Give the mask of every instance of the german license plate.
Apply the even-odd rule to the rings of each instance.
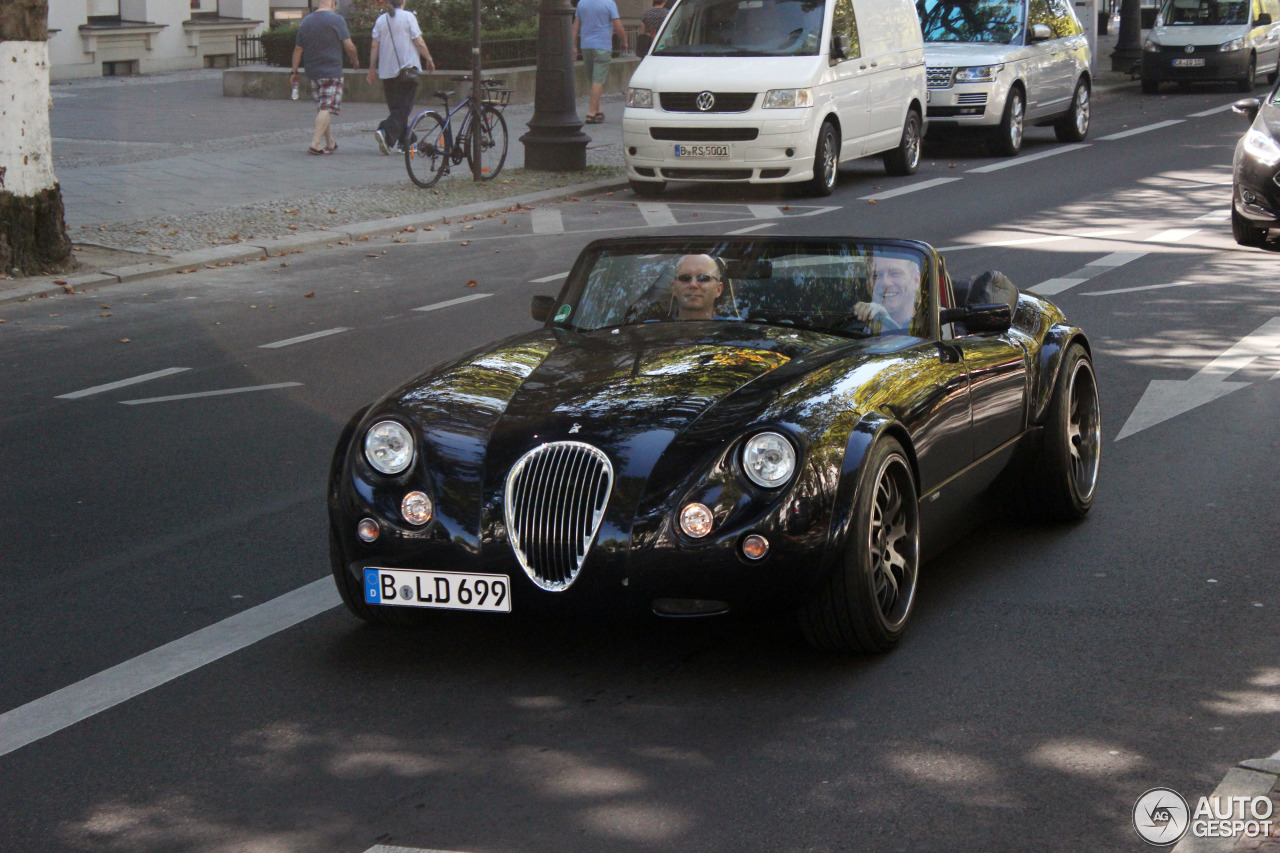
[[[1203,67],[1205,64],[1205,58],[1176,58],[1172,60],[1173,67],[1185,68],[1196,67]]]
[[[730,157],[730,145],[691,145],[675,144],[674,149],[675,157],[696,158],[708,158],[725,159]]]
[[[505,575],[476,574],[436,571],[424,571],[368,567],[364,569],[364,602],[371,604],[510,613],[512,609],[509,580]]]

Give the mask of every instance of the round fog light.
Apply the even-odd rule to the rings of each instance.
[[[402,501],[401,509],[403,518],[411,524],[419,526],[428,522],[432,518],[433,508],[431,500],[425,493],[415,491],[407,494]]]
[[[690,503],[683,508],[680,515],[680,527],[689,536],[695,538],[702,538],[709,534],[712,528],[714,519],[711,510],[703,504],[697,503]]]
[[[759,560],[766,556],[769,550],[769,543],[763,536],[756,534],[750,534],[743,540],[742,549],[744,556],[751,560]]]
[[[375,541],[381,533],[377,522],[369,518],[365,518],[360,521],[357,526],[357,537],[366,543],[371,543]]]

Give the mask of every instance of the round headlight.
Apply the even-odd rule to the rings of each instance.
[[[408,429],[398,422],[388,420],[377,423],[367,431],[364,443],[364,453],[370,465],[381,473],[393,475],[404,471],[412,461],[414,450],[413,439]]]
[[[742,463],[747,476],[756,484],[766,488],[782,486],[791,478],[795,467],[795,452],[789,441],[777,433],[765,432],[757,435],[748,440],[744,448]]]
[[[711,532],[714,522],[713,514],[708,507],[700,503],[690,503],[683,508],[680,515],[680,525],[682,530],[692,538],[703,538]]]
[[[433,512],[433,506],[431,500],[425,493],[418,491],[408,492],[402,501],[401,509],[403,518],[411,524],[419,526],[425,524],[431,519]]]

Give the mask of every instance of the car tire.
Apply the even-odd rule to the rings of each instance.
[[[829,121],[822,124],[815,149],[813,176],[805,186],[808,195],[822,197],[832,195],[838,180],[839,140],[834,124]]]
[[[915,174],[919,165],[922,139],[922,120],[918,111],[913,108],[908,111],[898,147],[884,153],[883,161],[887,174],[894,176],[907,176]]]
[[[1084,517],[1092,507],[1096,493],[1101,447],[1100,400],[1090,357],[1082,344],[1073,342],[1067,349],[1059,369],[1038,452],[1024,471],[1026,479],[1022,505],[1034,517],[1050,521],[1068,521]]]
[[[652,198],[660,196],[663,192],[665,188],[665,182],[661,181],[645,181],[629,180],[630,189],[638,196],[646,198]]]
[[[1267,241],[1268,229],[1258,227],[1238,212],[1233,206],[1231,214],[1231,221],[1233,237],[1239,245],[1254,247],[1260,247]]]
[[[1141,93],[1148,95],[1153,95],[1158,93],[1159,87],[1159,81],[1146,79],[1145,78],[1141,80]]]
[[[920,552],[918,500],[913,470],[900,443],[889,437],[875,442],[863,462],[843,557],[825,588],[800,613],[801,630],[808,642],[819,649],[842,652],[884,653],[897,645],[911,613],[917,585]]]
[[[1255,89],[1256,73],[1256,57],[1251,56],[1245,74],[1241,79],[1237,81],[1237,90],[1242,93],[1250,93]]]
[[[1091,91],[1089,81],[1082,76],[1077,84],[1068,113],[1055,123],[1054,128],[1056,137],[1059,141],[1076,143],[1084,141],[1088,133],[1090,122],[1090,113]]]
[[[1025,97],[1020,89],[1016,87],[1011,89],[1005,106],[1001,122],[991,139],[991,151],[998,156],[1012,157],[1018,154],[1022,146],[1025,124]]]

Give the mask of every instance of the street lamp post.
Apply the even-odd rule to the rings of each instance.
[[[566,0],[542,0],[539,9],[538,53],[535,86],[535,111],[528,124],[529,131],[519,138],[525,147],[525,166],[531,169],[551,171],[569,171],[586,169],[586,147],[591,138],[580,130],[583,124],[576,111],[576,98],[574,80],[574,47],[571,43],[573,9]]]
[[[1119,27],[1116,46],[1111,55],[1111,71],[1131,72],[1134,64],[1141,61],[1142,53],[1140,0],[1121,0]]]

